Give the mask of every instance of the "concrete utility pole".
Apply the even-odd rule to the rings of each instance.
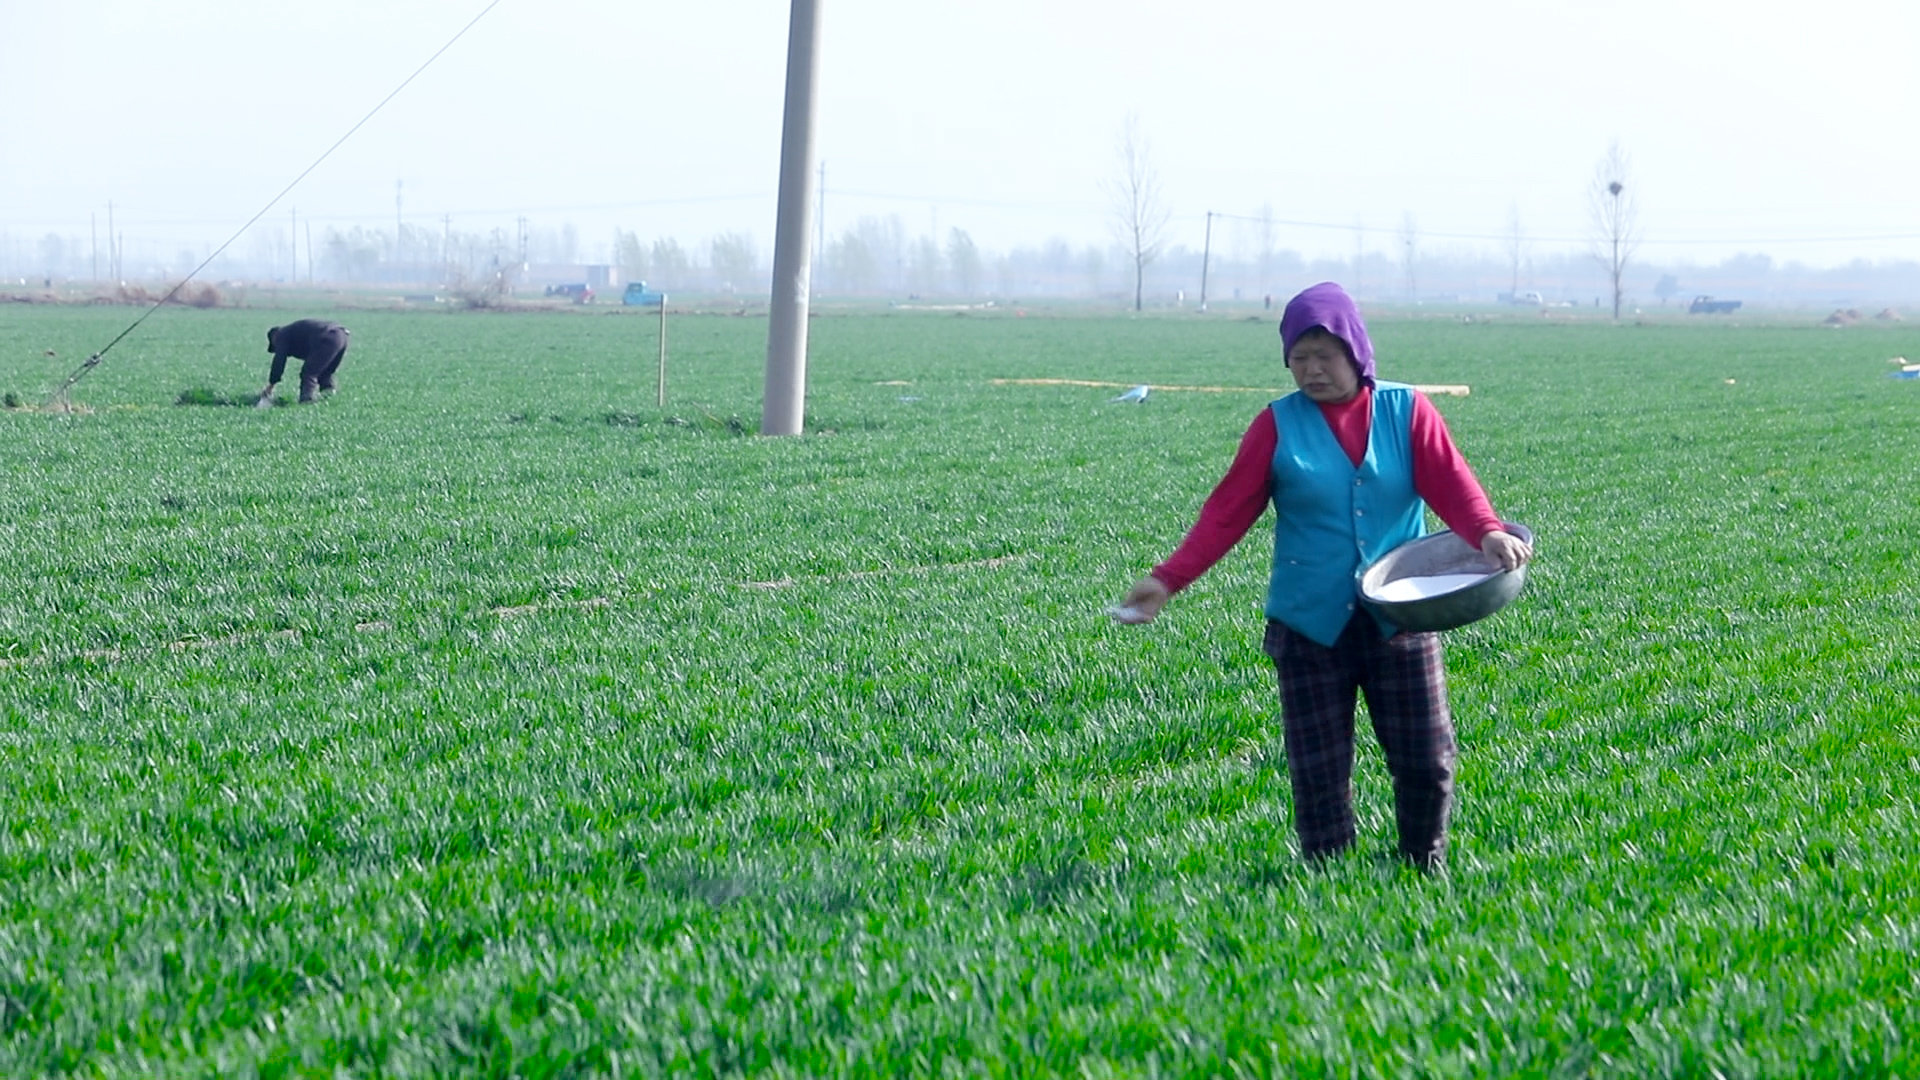
[[[810,299],[810,256],[812,196],[813,132],[817,78],[819,0],[792,0],[774,263],[770,301],[770,325],[760,434],[765,435],[798,435],[803,429],[807,328]]]

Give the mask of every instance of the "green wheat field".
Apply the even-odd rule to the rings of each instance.
[[[1383,378],[1473,387],[1436,403],[1503,515],[1537,531],[1538,561],[1513,607],[1446,638],[1462,764],[1449,873],[1429,879],[1394,863],[1389,785],[1376,747],[1361,739],[1359,850],[1321,869],[1297,861],[1271,667],[1259,651],[1267,524],[1146,628],[1114,626],[1101,611],[1177,544],[1251,419],[1286,379],[1270,317],[827,311],[813,319],[807,437],[757,438],[766,320],[691,314],[669,321],[669,405],[655,405],[656,321],[638,312],[336,313],[354,332],[339,395],[312,407],[235,408],[265,381],[264,328],[314,311],[161,310],[75,387],[76,416],[32,409],[135,310],[0,307],[0,388],[27,407],[0,412],[0,1076],[1912,1076],[1920,1073],[1920,383],[1887,378],[1920,337],[1900,327],[1668,319],[1648,325],[1380,314],[1373,323]],[[1001,378],[1255,388],[1111,402],[1117,388],[996,383]]]

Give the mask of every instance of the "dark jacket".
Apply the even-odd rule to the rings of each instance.
[[[268,348],[273,354],[269,383],[278,383],[283,376],[287,356],[304,360],[303,372],[324,370],[345,352],[349,343],[349,332],[339,324],[327,320],[305,319],[268,330]]]

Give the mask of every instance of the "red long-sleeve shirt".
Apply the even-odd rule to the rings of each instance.
[[[1240,541],[1262,514],[1268,502],[1271,466],[1279,441],[1272,408],[1264,408],[1244,433],[1231,466],[1203,505],[1198,520],[1176,551],[1151,574],[1176,593],[1206,572]],[[1456,448],[1440,414],[1425,396],[1417,393],[1410,425],[1415,490],[1449,528],[1477,547],[1487,534],[1502,527],[1476,477]],[[1363,383],[1357,396],[1344,403],[1318,405],[1339,444],[1356,467],[1364,460],[1372,417],[1372,386]]]

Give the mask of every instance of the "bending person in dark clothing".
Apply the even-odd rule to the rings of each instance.
[[[289,356],[302,359],[300,402],[316,401],[319,391],[333,392],[336,387],[335,376],[349,346],[350,333],[339,324],[324,320],[304,319],[282,326],[270,328],[267,332],[267,348],[273,355],[269,381],[261,393],[258,403],[261,407],[270,406],[275,388],[281,379]]]

